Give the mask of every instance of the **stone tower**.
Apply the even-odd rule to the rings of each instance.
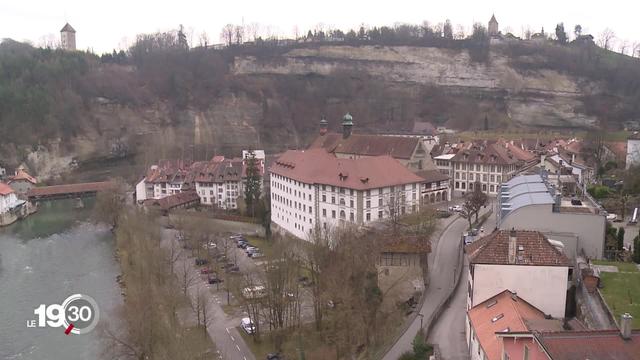
[[[343,138],[347,138],[351,136],[353,124],[353,119],[350,113],[348,113],[343,116],[342,124],[343,128]]]
[[[76,41],[75,36],[76,30],[67,22],[60,32],[61,34],[61,49],[66,50],[72,51],[76,50]]]
[[[488,32],[489,36],[495,36],[499,34],[499,25],[494,15],[493,14],[488,24]]]

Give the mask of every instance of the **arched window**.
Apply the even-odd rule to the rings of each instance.
[[[345,201],[342,197],[339,201],[340,206],[345,206]]]
[[[346,217],[345,211],[343,210],[341,210],[340,213],[340,219],[344,220]]]

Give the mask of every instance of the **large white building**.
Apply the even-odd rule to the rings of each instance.
[[[640,136],[637,132],[627,138],[627,144],[626,163],[625,168],[628,169],[632,167],[640,165]]]
[[[20,212],[23,205],[25,204],[25,200],[19,200],[14,190],[8,185],[4,183],[0,182],[0,226],[2,226],[10,224],[17,220],[18,216],[22,215]]]
[[[519,229],[526,229],[539,231],[549,238],[562,243],[564,248],[564,253],[570,258],[574,258],[578,255],[583,254],[590,258],[601,259],[604,254],[604,248],[606,221],[605,214],[601,208],[591,199],[586,194],[579,198],[563,197],[561,191],[550,183],[543,171],[543,175],[520,175],[501,185],[497,200],[496,219],[498,228],[506,230],[514,228]]]
[[[570,260],[545,238],[540,232],[519,230],[499,230],[472,243],[465,248],[469,263],[467,310],[505,290],[514,292],[545,313],[557,318],[564,318],[567,292],[572,279],[572,266]]]
[[[271,220],[278,228],[306,241],[314,229],[330,230],[348,224],[362,225],[387,218],[396,213],[402,214],[417,211],[420,204],[421,186],[425,180],[409,170],[398,161],[389,156],[364,157],[357,159],[338,158],[321,148],[315,148],[308,151],[286,151],[270,168],[271,208]]]

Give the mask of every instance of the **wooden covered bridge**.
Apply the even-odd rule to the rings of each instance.
[[[94,182],[90,183],[83,183],[59,185],[31,188],[27,193],[28,199],[33,202],[50,200],[54,200],[72,198],[79,198],[95,196],[97,192],[113,188],[115,184],[112,182]]]

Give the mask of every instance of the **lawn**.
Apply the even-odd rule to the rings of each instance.
[[[273,242],[266,239],[262,237],[252,236],[245,236],[248,242],[253,246],[259,248],[262,253],[268,258],[272,258],[273,252]]]
[[[290,332],[285,335],[285,340],[282,346],[284,358],[297,359],[301,353],[300,349],[303,349],[305,358],[311,360],[321,360],[329,358],[335,358],[335,350],[321,343],[319,335],[311,326],[307,326],[300,330]],[[267,334],[262,334],[261,338],[259,342],[254,341],[253,336],[247,334],[242,329],[238,328],[239,332],[257,359],[265,359],[267,354],[275,352],[275,346],[272,338]]]
[[[628,312],[633,316],[633,328],[640,328],[640,274],[636,267],[635,272],[609,273],[601,273],[601,279],[603,286],[601,291],[610,309],[612,310],[617,321],[619,321],[621,314]]]
[[[636,264],[633,263],[609,261],[603,260],[592,260],[592,263],[596,265],[616,266],[620,272],[639,272],[638,268],[637,268]]]

